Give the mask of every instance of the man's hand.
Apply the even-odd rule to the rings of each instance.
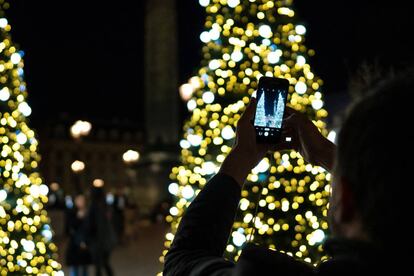
[[[232,150],[223,163],[219,172],[232,176],[240,185],[243,185],[245,179],[250,171],[265,155],[275,145],[265,144],[256,144],[256,133],[253,124],[253,120],[256,107],[256,98],[251,98],[250,102],[245,111],[239,120],[237,125],[236,138],[235,144]]]
[[[330,171],[333,167],[336,146],[321,134],[316,126],[303,114],[298,112],[290,107],[286,107],[282,139],[282,143],[276,146],[275,150],[293,149],[299,152],[306,161],[314,165],[321,166]],[[286,143],[286,137],[290,137],[290,141]]]

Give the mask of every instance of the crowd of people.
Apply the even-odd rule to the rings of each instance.
[[[95,266],[96,275],[101,275],[104,270],[108,276],[113,276],[113,270],[110,264],[110,259],[111,253],[117,244],[120,237],[120,230],[116,231],[115,229],[123,229],[123,226],[118,226],[123,224],[117,218],[115,223],[115,216],[114,208],[110,208],[106,201],[106,195],[104,189],[94,187],[91,192],[89,206],[87,205],[86,198],[82,193],[75,197],[73,208],[69,209],[66,216],[66,232],[69,238],[66,253],[66,264],[69,266],[71,275],[76,276],[80,275],[85,276],[87,275],[89,265]]]
[[[137,204],[130,199],[122,188],[118,187],[114,193],[106,192],[104,187],[92,187],[87,193],[79,193],[73,196],[67,195],[55,182],[51,187],[48,207],[57,240],[61,240],[63,262],[68,269],[71,276],[87,276],[92,267],[96,275],[115,275],[109,259],[114,249],[119,246],[125,246],[131,241],[138,240],[140,223],[146,221],[150,223],[158,223],[163,222],[170,206],[168,201],[162,201],[153,207],[153,211],[146,215],[141,214]]]

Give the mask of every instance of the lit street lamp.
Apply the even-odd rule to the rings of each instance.
[[[126,174],[127,174],[132,185],[135,183],[136,183],[137,173],[136,169],[134,167],[133,169],[133,164],[137,163],[140,157],[140,155],[137,151],[131,150],[127,150],[123,155],[122,157],[124,162],[127,166],[126,167]]]
[[[90,132],[92,128],[92,124],[90,122],[86,121],[78,120],[71,126],[70,131],[71,136],[72,136],[77,144],[77,154],[78,156],[80,151],[81,152],[80,144],[82,140],[82,137],[87,136]],[[71,164],[71,168],[74,173],[75,173],[77,181],[76,186],[76,187],[79,193],[81,190],[81,185],[82,185],[80,173],[85,170],[85,163],[81,161],[77,160]],[[79,155],[78,158],[80,158]]]
[[[89,133],[92,127],[91,123],[90,122],[78,120],[78,121],[75,122],[70,129],[71,134],[73,138],[78,139],[82,137],[83,136],[87,136]]]
[[[123,159],[125,163],[129,164],[136,163],[139,159],[140,156],[138,152],[133,150],[127,150],[123,155]]]
[[[104,181],[101,179],[95,179],[93,182],[93,186],[97,188],[100,188],[104,186]]]
[[[71,164],[71,168],[73,172],[77,174],[81,172],[85,169],[85,163],[81,161],[77,160],[75,161]]]

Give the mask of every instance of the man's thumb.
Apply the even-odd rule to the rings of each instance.
[[[252,97],[245,111],[244,116],[249,120],[253,119],[256,108],[256,98]]]

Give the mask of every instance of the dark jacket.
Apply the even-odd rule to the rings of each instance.
[[[68,210],[66,217],[66,232],[69,238],[67,247],[66,252],[66,265],[86,265],[91,264],[91,257],[90,253],[89,248],[82,248],[81,243],[87,243],[87,236],[85,224],[85,218],[81,218],[77,216],[77,212],[76,208]]]
[[[163,276],[199,276],[203,275],[214,276],[221,276],[230,275],[234,276],[287,275],[385,275],[376,271],[386,272],[385,255],[366,244],[357,242],[338,240],[328,241],[325,246],[332,258],[317,267],[301,262],[285,254],[280,253],[252,244],[246,244],[237,263],[226,260],[222,257],[226,246],[240,198],[241,190],[237,182],[229,176],[222,174],[218,174],[212,178],[190,205],[182,219],[170,249],[166,255]]]
[[[111,214],[110,210],[104,203],[100,202],[93,202],[89,208],[87,217],[86,226],[87,231],[88,243],[93,258],[96,258],[96,256],[100,256],[103,252],[110,252],[116,246],[117,240],[115,231],[111,221]]]

